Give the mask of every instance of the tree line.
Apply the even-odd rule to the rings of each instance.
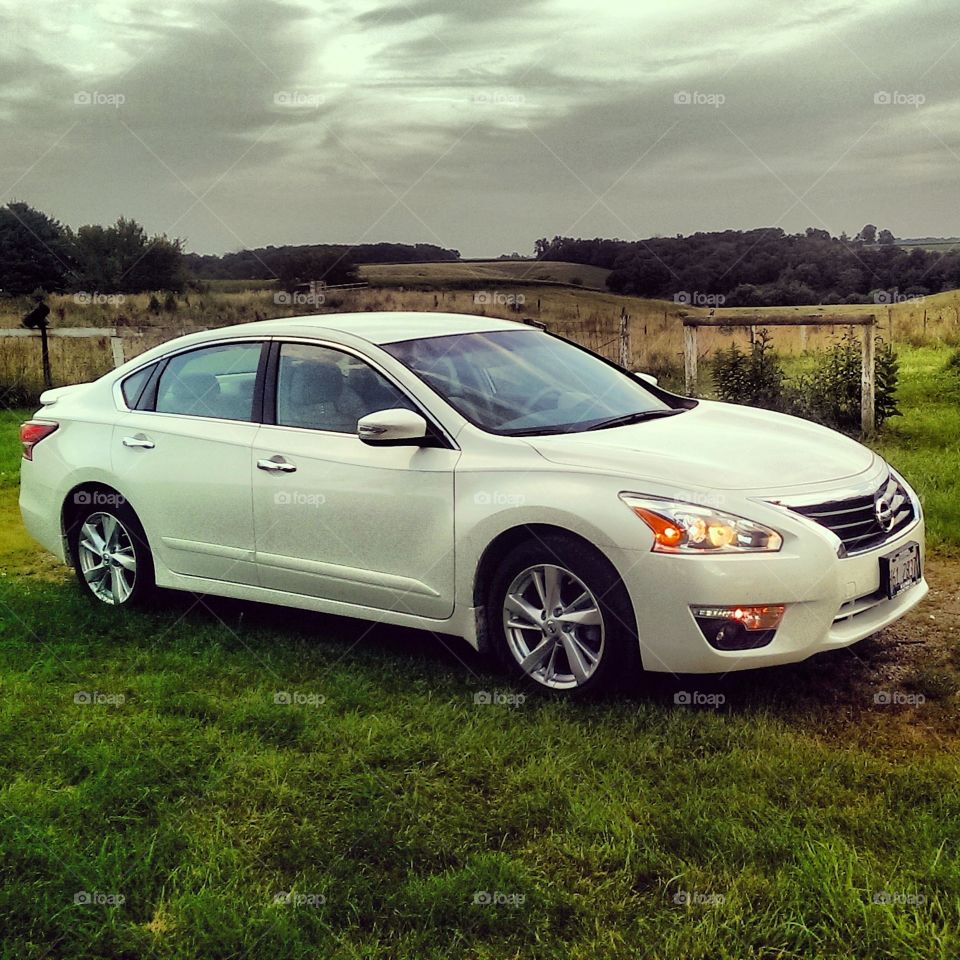
[[[779,228],[695,233],[689,236],[657,237],[641,241],[557,237],[535,241],[536,258],[582,263],[611,269],[607,284],[612,292],[648,297],[741,306],[889,302],[894,298],[919,296],[960,287],[960,251],[928,251],[920,247],[905,248],[898,246],[892,233],[869,224],[853,238],[832,236],[827,230],[808,228],[803,233],[789,234]]]
[[[459,251],[428,244],[371,243],[354,246],[332,245],[271,246],[217,256],[184,253],[184,241],[161,234],[150,236],[138,222],[122,217],[110,226],[86,225],[74,230],[22,201],[0,206],[0,294],[13,296],[80,291],[129,294],[150,291],[181,291],[208,279],[272,280],[286,290],[310,281],[332,284],[356,282],[360,263],[459,260]]]

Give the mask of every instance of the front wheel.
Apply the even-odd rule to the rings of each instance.
[[[125,502],[114,504],[86,506],[74,522],[71,537],[71,551],[77,576],[82,589],[92,598],[111,606],[129,606],[138,605],[149,597],[154,588],[154,573],[151,553],[142,527],[134,512]]]
[[[620,683],[640,670],[640,658],[632,608],[625,587],[611,564],[597,550],[563,537],[552,537],[518,546],[504,559],[491,584],[486,613],[498,658],[510,673],[561,695],[580,695]]]

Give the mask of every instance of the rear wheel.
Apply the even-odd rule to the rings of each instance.
[[[133,606],[144,602],[154,591],[154,572],[151,553],[142,527],[135,513],[126,502],[85,504],[81,513],[74,520],[71,532],[71,553],[79,582],[84,592],[94,600],[113,606]],[[98,497],[91,493],[91,500],[119,499],[118,495]]]
[[[624,586],[612,565],[597,551],[569,538],[552,537],[518,546],[504,559],[491,584],[486,611],[498,658],[508,671],[558,695],[575,696],[609,687],[639,672],[640,665],[639,649],[630,601]]]

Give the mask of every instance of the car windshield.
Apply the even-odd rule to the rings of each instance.
[[[384,344],[383,348],[410,369],[470,421],[488,431],[508,435],[563,433],[613,426],[677,412],[629,374],[572,344],[534,329],[527,329],[451,335]]]

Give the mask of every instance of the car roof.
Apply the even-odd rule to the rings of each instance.
[[[328,314],[283,318],[216,329],[216,334],[237,333],[275,336],[284,334],[321,335],[326,331],[348,334],[378,345],[398,341],[458,334],[524,329],[524,325],[516,321],[474,315],[436,312],[376,312]]]

